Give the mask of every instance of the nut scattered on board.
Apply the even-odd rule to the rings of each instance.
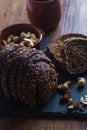
[[[71,98],[68,102],[67,106],[68,108],[68,110],[78,110],[79,108],[80,103],[78,102],[73,104],[72,100]]]
[[[68,106],[68,110],[73,110],[74,109],[73,105],[69,105],[71,106]]]
[[[84,100],[84,99],[81,95],[80,102],[83,102]]]
[[[78,87],[81,87],[85,85],[86,83],[86,81],[84,77],[79,77],[78,80]]]
[[[73,105],[73,103],[72,98],[70,98],[67,104],[69,106]]]
[[[83,96],[85,97],[81,96],[80,101],[80,102],[73,103],[71,96],[71,92],[69,88],[69,86],[71,82],[72,81],[66,81],[65,83],[61,84],[58,85],[58,90],[62,90],[63,94],[60,98],[60,103],[65,104],[66,105],[67,103],[67,109],[71,111],[76,110],[81,111],[79,112],[83,112],[85,110],[85,106],[87,109],[87,95]],[[77,83],[78,87],[80,87],[85,86],[86,82],[85,78],[83,77],[78,77],[78,85]],[[82,105],[83,103],[83,107]]]
[[[80,102],[81,103],[85,105],[87,105],[87,96],[86,94],[83,98],[81,95]]]
[[[80,109],[79,108],[80,103],[78,102],[73,104],[74,110]]]
[[[62,88],[64,89],[68,89],[71,82],[72,81],[65,81],[67,82],[63,83]]]
[[[62,84],[60,84],[56,87],[60,90],[62,90]]]
[[[72,81],[67,81],[62,84],[58,85],[58,89],[63,90],[64,90],[68,89],[71,82]]]
[[[61,104],[65,104],[69,101],[70,97],[68,94],[64,94],[64,95],[60,97],[60,102]]]
[[[87,95],[85,95],[85,99],[87,102]]]
[[[64,94],[64,99],[67,103],[69,101],[70,97],[68,94]]]
[[[3,44],[6,45],[10,43],[10,42],[14,42],[15,44],[19,44],[23,46],[29,47],[33,47],[37,41],[38,40],[35,34],[30,32],[24,33],[26,32],[20,32],[22,33],[18,36],[12,34],[8,36],[7,40],[3,40]]]

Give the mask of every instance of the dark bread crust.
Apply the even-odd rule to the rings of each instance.
[[[4,96],[5,97],[8,99],[10,98],[10,95],[8,90],[7,83],[7,81],[8,83],[7,78],[9,71],[10,64],[9,64],[12,59],[11,60],[12,56],[10,56],[12,53],[13,52],[19,47],[13,43],[10,43],[10,44],[3,48],[2,49],[0,52],[0,63],[1,61],[0,66],[0,77],[1,89]]]
[[[14,72],[14,67],[12,71],[9,70],[11,70],[11,66],[13,62],[13,60],[15,57],[16,53],[18,53],[21,49],[21,47],[19,47],[17,48],[9,54],[8,53],[7,59],[5,56],[5,62],[3,62],[3,67],[1,71],[1,84],[3,91],[4,97],[7,97],[5,98],[10,99],[8,98],[13,99],[14,95],[17,99],[17,94],[14,92],[14,94],[11,98],[12,93],[13,90],[14,91],[16,90],[14,89],[13,88],[11,92],[11,89],[14,85],[15,84],[11,84],[11,87],[10,84],[12,81],[11,76],[10,78],[9,80],[9,75],[12,76],[10,75],[10,71],[12,73],[13,70]],[[13,73],[13,78],[15,76]]]
[[[17,76],[16,80],[17,78],[16,82],[17,80],[17,90],[18,96],[20,101],[25,103],[25,105],[28,99],[26,93],[26,88],[25,90],[26,86],[22,85],[22,83],[23,77],[27,62],[28,62],[29,58],[37,53],[35,50],[36,49],[28,49],[27,47],[27,49],[22,58],[21,60],[20,58],[20,62],[18,66]],[[21,89],[21,94],[20,92]],[[26,80],[26,79],[25,78],[25,80]],[[24,87],[23,88],[23,86],[24,86]]]
[[[9,50],[7,46],[0,51],[0,63],[1,61],[0,67],[4,66],[3,67],[1,71],[1,85],[3,92],[3,94],[6,99],[10,99],[17,102],[21,102],[29,106],[29,108],[33,108],[32,109],[36,108],[41,105],[44,104],[49,101],[52,96],[55,92],[57,88],[57,74],[54,66],[51,61],[44,53],[44,52],[34,49],[30,49],[26,47],[22,47],[18,45],[19,46],[15,47],[16,45],[15,44],[11,45],[9,43]]]
[[[19,49],[14,52],[13,53],[13,58],[11,62],[9,71],[8,76],[8,85],[10,93],[11,99],[15,101],[19,101],[18,97],[17,88],[18,87],[17,84],[17,78],[16,80],[18,68],[20,61],[22,58],[24,54],[24,52],[28,49],[25,47],[20,47]],[[21,89],[20,92],[21,94]]]
[[[76,40],[81,43],[83,41],[87,42],[87,37],[83,35],[79,34],[66,34],[68,35],[64,35],[58,38],[52,42],[47,46],[46,55],[47,53],[48,57],[50,57],[52,61],[55,65],[57,69],[61,70],[63,73],[76,74],[86,72],[84,71],[83,70],[81,71],[75,72],[71,70],[72,68],[69,64],[70,63],[71,65],[70,61],[68,64],[67,60],[67,57],[64,52],[65,52],[64,49],[66,50],[67,43],[69,43],[67,49],[68,50],[71,50],[69,49],[71,45],[72,47],[72,42],[74,42]],[[71,60],[74,59],[75,59],[75,54],[73,59],[73,56],[72,58],[69,57],[69,55],[68,54],[68,60],[70,58]],[[82,45],[82,48],[86,48],[85,47],[82,43],[81,47]],[[78,54],[78,51],[80,51],[79,49],[76,54],[77,55],[82,56]],[[87,68],[87,66],[85,65],[86,66],[84,67]],[[86,54],[85,57],[86,59]],[[79,61],[78,64],[79,66]],[[71,51],[67,51],[69,52]],[[82,64],[84,64],[83,62]],[[87,70],[85,69],[85,70],[87,71]],[[72,48],[71,49],[72,51]],[[83,61],[84,63],[84,60]]]
[[[27,66],[24,73],[22,81],[22,91],[23,89],[25,94],[26,93],[27,98],[26,96],[27,100],[23,100],[25,101],[23,102],[31,108],[37,108],[36,97],[36,88],[34,79],[32,78],[33,76],[33,67],[32,66],[28,66],[27,64]]]
[[[44,53],[42,53],[42,51],[39,51],[35,49],[31,49],[30,51],[28,51],[28,60],[26,61],[26,64],[28,64],[29,63],[31,66],[32,64],[36,64],[36,62],[38,62],[39,60],[44,60],[49,62],[50,61],[51,62],[51,60],[49,58],[46,57]],[[24,93],[23,96],[22,95],[20,96],[20,100],[22,100],[23,99],[24,102],[26,102],[26,105],[29,101],[28,100],[30,96],[31,93],[30,94],[28,93],[27,88],[25,92],[25,87],[28,86],[26,84],[28,81],[26,82],[26,80],[27,78],[26,78],[28,75],[31,75],[31,72],[30,71],[28,72],[28,68],[27,68],[27,65],[25,65],[24,69],[25,68],[25,74],[23,78],[22,83],[23,84],[21,89],[22,89],[22,93],[20,94]],[[25,94],[27,97],[24,96]],[[34,98],[37,98],[34,96]],[[31,101],[31,98],[30,98]],[[33,96],[33,94],[32,95]],[[34,99],[32,98],[32,99]],[[28,74],[29,73],[29,74]],[[36,82],[36,81],[35,81]],[[33,83],[32,83],[33,84]],[[35,83],[36,84],[36,83]],[[34,91],[33,92],[34,92]],[[19,92],[20,93],[20,92]],[[36,95],[36,94],[35,94]],[[23,98],[24,98],[24,99]],[[35,101],[34,101],[35,102]]]
[[[37,101],[38,105],[41,105],[43,101],[43,105],[44,104],[49,101],[50,97],[54,94],[56,90],[57,82],[56,76],[57,76],[54,69],[53,70],[53,66],[52,68],[49,62],[49,64],[43,61],[41,62],[37,62],[36,66],[35,67],[36,71],[38,68],[39,73],[37,83],[36,83]],[[41,65],[43,68],[43,69],[41,72],[40,67]],[[50,92],[49,90],[50,88]],[[54,86],[56,87],[53,87]]]
[[[38,54],[32,56],[29,60],[29,64],[32,64],[33,65],[33,69],[30,70],[32,70],[31,73],[33,72],[33,75],[31,76],[34,81],[35,81],[34,85],[36,86],[36,100],[37,98],[36,103],[39,105],[41,105],[43,101],[43,104],[47,102],[49,100],[50,96],[52,96],[56,89],[57,84],[56,80],[57,81],[55,70],[54,66],[49,58],[47,57],[46,56],[42,51],[39,51]],[[50,87],[50,92],[49,89],[49,85]],[[54,85],[55,87],[55,88],[53,87]],[[43,68],[42,70],[40,69]]]
[[[57,81],[57,77],[55,69],[53,64],[52,64],[50,59],[41,51],[36,50],[37,54],[33,55],[30,56],[32,57],[30,57],[26,66],[25,71],[22,82],[22,89],[24,89],[26,85],[26,93],[27,97],[26,104],[28,104],[31,108],[35,108],[39,105],[46,103],[54,93],[56,90]],[[54,70],[53,72],[51,71]],[[49,74],[48,72],[49,70]],[[50,76],[51,74],[51,78]],[[54,79],[55,77],[55,81]],[[47,94],[46,92],[47,90]]]

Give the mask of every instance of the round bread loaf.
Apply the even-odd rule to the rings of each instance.
[[[6,46],[1,50],[0,54],[4,55],[4,59],[2,63],[2,58],[0,58],[0,64],[1,83],[0,85],[2,89],[2,92],[5,97],[6,98],[14,101],[21,102],[29,106],[29,108],[31,108],[33,109],[44,104],[48,102],[55,92],[57,88],[57,74],[54,66],[49,58],[45,55],[43,51],[37,50],[33,48],[34,49],[30,49],[26,47],[20,47],[22,46],[17,47],[12,43],[11,42],[8,46],[16,49],[9,50],[11,49],[4,49],[8,47]],[[3,65],[5,67],[2,69]],[[1,53],[4,52],[4,54]],[[6,72],[3,71],[5,70]],[[2,78],[5,77],[4,79]],[[8,97],[9,94],[9,99]],[[8,63],[8,67],[7,65]]]

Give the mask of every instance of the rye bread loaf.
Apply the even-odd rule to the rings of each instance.
[[[83,35],[77,34],[67,34],[69,35],[65,35],[58,38],[52,42],[47,46],[46,53],[51,59],[55,65],[56,67],[57,68],[62,71],[62,72],[67,73],[74,75],[80,74],[86,72],[87,72],[87,63],[86,65],[87,57],[87,37]]]
[[[26,47],[23,47],[19,46],[14,49],[10,49],[12,51],[4,51],[6,47],[2,49],[0,53],[2,56],[2,58],[4,53],[4,57],[6,56],[7,57],[3,60],[4,59],[0,58],[0,62],[3,66],[3,68],[1,72],[1,85],[3,93],[4,94],[6,99],[11,99],[11,100],[19,102],[21,102],[27,105],[31,108],[36,108],[41,105],[44,104],[49,101],[52,96],[55,92],[57,87],[57,74],[54,66],[49,58],[41,51],[34,49],[30,49]],[[6,82],[4,83],[3,77],[4,78]],[[10,48],[10,44],[9,43],[9,48]],[[3,61],[3,65],[2,63],[1,61]],[[12,46],[11,48],[13,48]],[[1,52],[5,52],[3,53]],[[10,95],[10,98],[9,97]]]

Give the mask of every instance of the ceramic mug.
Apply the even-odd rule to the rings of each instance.
[[[39,27],[45,31],[49,32],[55,29],[56,29],[57,25],[58,26],[61,16],[61,5],[60,0],[27,0],[27,10],[30,22],[35,26]]]

